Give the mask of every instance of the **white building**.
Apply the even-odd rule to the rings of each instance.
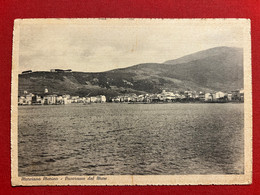
[[[18,99],[18,105],[23,105],[27,102],[26,101],[24,96],[20,96]]]
[[[96,103],[97,101],[97,97],[92,96],[91,98],[90,96],[90,102],[92,103]]]
[[[106,96],[102,95],[101,96],[101,103],[105,103],[106,101]]]
[[[85,102],[86,103],[90,103],[91,102],[91,98],[90,97],[86,97]]]
[[[205,96],[205,101],[212,101],[213,99],[213,97],[211,93],[206,93]]]
[[[47,95],[49,96],[45,96],[44,99],[44,104],[52,105],[53,104],[57,104],[57,95]]]
[[[35,95],[31,93],[25,96],[25,104],[30,105],[32,104],[32,97]]]
[[[225,97],[225,93],[224,93],[220,91],[216,93],[216,99],[224,98]]]
[[[228,99],[228,101],[232,101],[232,93],[228,93],[227,97]]]

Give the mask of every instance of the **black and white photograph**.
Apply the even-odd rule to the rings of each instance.
[[[250,20],[244,19],[17,19],[14,26],[12,79],[12,114],[11,118],[12,158],[12,186],[52,185],[180,185],[213,184],[250,184],[252,179],[252,108],[251,63]]]

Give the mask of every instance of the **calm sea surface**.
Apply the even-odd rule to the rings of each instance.
[[[77,104],[50,106],[27,106],[19,107],[18,151],[19,171],[19,176],[73,175],[150,175],[197,174],[238,174],[243,173],[244,158],[243,147],[244,143],[243,126],[243,104],[134,104],[118,104],[108,103],[102,104],[81,105]]]

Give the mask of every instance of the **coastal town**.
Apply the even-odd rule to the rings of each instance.
[[[46,87],[41,94],[32,93],[25,90],[22,95],[18,96],[18,105],[64,105],[74,103],[90,104],[93,103],[104,103],[108,102],[115,103],[173,103],[177,102],[184,103],[224,103],[231,102],[244,103],[244,89],[237,89],[229,92],[225,92],[219,91],[214,92],[198,91],[200,92],[187,90],[188,91],[172,91],[164,89],[159,93],[151,94],[138,94],[133,93],[112,97],[107,97],[104,95],[90,96],[91,92],[86,97],[75,96],[68,94],[49,93],[49,91]],[[65,70],[61,69],[51,69],[50,72],[57,73],[67,72],[71,72],[73,70],[69,69]],[[22,74],[28,74],[32,73],[32,69],[27,71],[23,71]]]
[[[82,97],[78,96],[72,96],[68,94],[58,95],[60,94],[49,94],[47,88],[44,89],[44,94],[38,95],[40,94],[34,94],[24,90],[24,95],[18,96],[18,105],[64,105],[74,103],[90,104],[93,103],[104,103],[108,102],[115,103],[173,103],[177,102],[184,103],[192,102],[205,103],[220,103],[235,102],[239,102],[244,103],[244,89],[236,90],[232,91],[228,93],[226,93],[219,91],[214,93],[210,92],[195,92],[197,91],[172,92],[164,90],[160,93],[156,94],[143,94],[139,95],[133,94],[128,94],[117,96],[112,98],[108,98],[104,95]]]

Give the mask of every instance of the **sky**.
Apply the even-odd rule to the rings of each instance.
[[[26,70],[41,71],[48,71],[55,68],[62,69],[72,69],[73,71],[92,72],[100,72],[118,68],[122,68],[142,63],[162,63],[165,61],[174,59],[199,51],[219,46],[238,47],[243,47],[243,26],[238,22],[234,20],[180,20],[146,19],[142,20],[124,19],[105,20],[97,19],[91,20],[51,20],[51,23],[47,20],[25,20],[20,23],[19,46],[19,73]]]

